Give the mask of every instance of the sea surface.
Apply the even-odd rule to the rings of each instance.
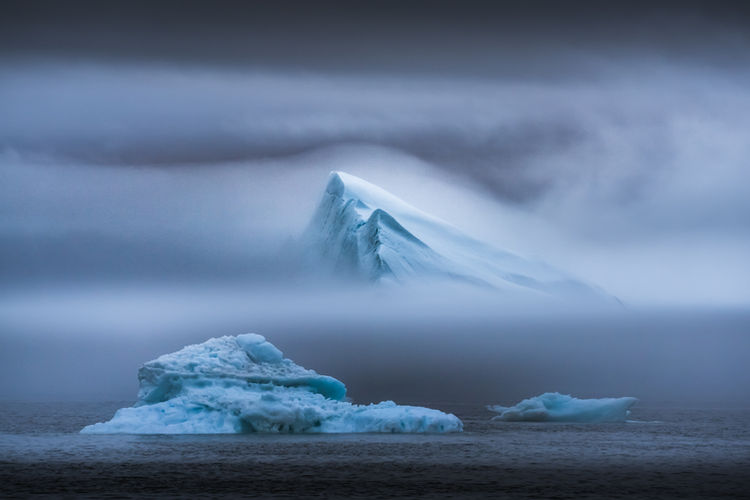
[[[366,434],[332,435],[82,435],[77,432],[86,424],[109,419],[116,410],[130,402],[68,403],[0,403],[0,497],[59,496],[99,498],[148,497],[291,497],[390,498],[394,497],[601,498],[750,498],[750,410],[709,408],[697,409],[636,405],[629,423],[615,424],[506,423],[491,421],[492,413],[480,406],[453,406],[437,403],[421,403],[457,414],[465,423],[465,433],[441,435]]]

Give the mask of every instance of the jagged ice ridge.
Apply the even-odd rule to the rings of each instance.
[[[342,172],[331,172],[322,200],[304,234],[304,241],[313,266],[322,266],[335,274],[353,275],[374,282],[408,282],[438,280],[466,283],[515,292],[547,295],[603,298],[602,292],[544,263],[524,258],[507,251],[498,249],[469,237],[447,222],[421,211],[379,187],[352,175]]]
[[[138,372],[140,387],[136,405],[118,410],[110,421],[86,426],[81,433],[184,434],[246,433],[251,432],[282,433],[420,432],[460,432],[463,423],[454,415],[427,408],[397,405],[390,401],[367,405],[357,405],[346,401],[346,386],[339,380],[302,367],[283,357],[283,353],[259,334],[246,334],[213,338],[145,363]]]

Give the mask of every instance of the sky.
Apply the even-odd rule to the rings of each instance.
[[[54,359],[56,331],[78,331],[78,343],[109,329],[120,340],[133,331],[193,329],[192,310],[203,311],[199,324],[227,325],[279,330],[278,318],[322,309],[315,331],[326,331],[334,322],[338,291],[325,284],[328,303],[311,303],[309,289],[299,283],[295,247],[322,194],[329,170],[344,170],[360,176],[496,246],[545,261],[604,289],[632,310],[744,310],[750,303],[750,183],[748,177],[750,110],[750,9],[739,2],[380,2],[368,4],[344,2],[7,2],[0,6],[0,323],[8,357],[29,359],[29,331],[54,337],[54,342],[39,341]],[[118,383],[127,388],[140,354],[157,355],[166,340],[137,347],[122,365]],[[728,352],[746,316],[721,319],[721,347],[706,347],[707,352]],[[274,289],[277,305],[246,307],[264,289]],[[732,361],[716,384],[745,377]],[[368,297],[337,306],[367,314]],[[689,354],[697,381],[704,375],[698,348]],[[221,322],[202,303],[214,303],[225,297]],[[683,323],[671,319],[648,323],[654,332]],[[435,314],[433,306],[415,306],[417,317]],[[150,323],[161,306],[171,321]],[[654,370],[665,359],[656,355],[650,362]],[[309,362],[327,362],[323,350]],[[466,303],[455,301],[458,319]],[[10,387],[0,395],[23,393]],[[111,353],[117,343],[96,352]]]

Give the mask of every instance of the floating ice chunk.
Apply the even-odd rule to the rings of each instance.
[[[497,405],[486,407],[492,411],[500,414],[492,420],[513,421],[545,421],[568,422],[625,422],[630,413],[630,409],[638,400],[632,397],[589,399],[579,399],[571,396],[558,393],[546,393],[539,396],[526,399],[511,407],[505,407]]]
[[[283,357],[283,353],[259,334],[247,334],[234,337],[213,338],[201,344],[192,345],[144,364],[138,374],[140,385],[138,400],[133,407],[118,410],[110,421],[86,426],[81,433],[119,433],[152,434],[274,432],[457,432],[462,430],[462,423],[457,417],[433,409],[397,405],[391,401],[368,405],[356,405],[345,401],[346,387],[338,380],[304,368]]]

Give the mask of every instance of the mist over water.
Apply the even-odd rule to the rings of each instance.
[[[339,292],[301,285],[294,292],[289,288],[172,288],[88,289],[49,293],[45,301],[37,291],[24,298],[5,296],[0,313],[5,328],[0,366],[0,390],[6,400],[133,400],[137,391],[136,372],[143,362],[215,336],[254,332],[263,334],[298,364],[343,380],[355,402],[366,402],[392,399],[399,403],[446,402],[465,404],[510,404],[534,394],[555,390],[584,397],[635,395],[647,404],[705,407],[747,407],[750,378],[743,355],[750,346],[747,335],[750,313],[741,310],[681,309],[631,310],[616,304],[579,304],[551,301],[530,304],[460,288],[447,291],[445,296],[419,297],[420,289],[381,288],[373,291],[342,286]]]
[[[8,4],[0,37],[0,288],[0,399],[125,399],[135,396],[137,366],[146,360],[208,337],[254,331],[265,335],[299,363],[343,379],[355,398],[446,399],[499,404],[550,389],[586,395],[629,395],[658,401],[747,401],[748,373],[737,353],[746,352],[750,290],[747,160],[750,101],[745,9],[694,4],[646,7],[586,5],[581,10],[543,4],[541,8],[479,2],[465,10],[442,3],[350,8],[345,5],[205,8],[188,2],[178,9],[133,3],[105,9],[84,2],[44,9]],[[305,269],[298,240],[318,204],[331,169],[360,176],[487,243],[553,265],[617,298],[605,306],[552,301],[520,302],[503,295],[442,286],[366,288]],[[161,15],[174,20],[156,30],[150,20]]]
[[[127,400],[135,398],[137,369],[143,362],[211,337],[249,332],[262,333],[299,364],[345,381],[351,397],[360,402],[394,399],[398,402],[446,401],[471,404],[507,404],[550,390],[586,397],[629,395],[655,404],[746,406],[750,376],[741,353],[748,351],[749,239],[743,212],[747,200],[740,160],[743,146],[731,132],[721,138],[723,163],[712,162],[710,175],[704,169],[719,143],[694,140],[706,131],[704,121],[690,121],[691,135],[675,135],[675,125],[652,125],[675,140],[667,144],[651,140],[641,124],[624,121],[611,130],[597,118],[569,137],[565,133],[550,143],[548,125],[539,125],[528,139],[517,138],[526,129],[508,128],[509,139],[520,148],[513,155],[477,144],[478,138],[501,125],[472,118],[476,130],[461,129],[453,139],[470,143],[471,154],[461,158],[439,157],[435,152],[446,138],[424,122],[402,125],[434,135],[417,142],[373,139],[396,126],[390,114],[384,123],[367,125],[354,144],[329,145],[350,139],[337,132],[360,113],[349,109],[331,118],[333,141],[320,140],[318,119],[302,129],[295,115],[268,134],[285,144],[305,139],[290,151],[252,150],[249,158],[231,161],[147,164],[157,159],[143,145],[142,121],[152,119],[146,105],[127,118],[119,111],[98,111],[124,121],[121,148],[144,155],[135,165],[118,153],[91,162],[71,151],[22,151],[12,139],[0,160],[1,201],[0,398],[7,400]],[[518,300],[499,293],[441,286],[371,287],[313,273],[302,265],[300,237],[319,201],[330,170],[344,170],[376,183],[420,208],[496,246],[548,262],[604,290],[615,299],[605,304]],[[556,105],[583,91],[564,84],[526,90],[494,84],[486,97],[515,93],[515,106],[501,122],[526,119],[540,97]],[[477,155],[503,166],[521,160],[526,166],[520,178],[537,177],[545,188],[532,194],[512,172],[500,191],[472,172],[489,172],[475,163]],[[342,88],[379,95],[389,107],[416,98],[412,84],[385,92],[359,89],[359,82],[314,79],[313,93]],[[67,77],[97,82],[109,68],[66,71]],[[600,141],[592,150],[583,130],[618,138],[618,145]],[[580,97],[589,113],[601,104],[602,95]],[[185,93],[200,81],[190,74],[180,76]],[[101,130],[99,124],[82,121],[78,135]],[[577,163],[602,166],[596,173],[570,168]],[[179,130],[165,127],[179,135],[162,137],[159,144],[180,143]],[[705,117],[717,111],[711,105],[693,112]],[[456,82],[473,94],[474,83]],[[670,116],[684,127],[682,112]],[[538,145],[552,149],[539,158]],[[273,77],[292,86],[290,77]],[[729,94],[742,104],[743,94]],[[716,122],[709,126],[715,140]]]

